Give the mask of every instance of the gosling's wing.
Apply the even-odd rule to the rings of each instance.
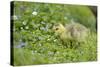
[[[69,35],[73,38],[80,38],[86,31],[86,27],[78,23],[69,23],[71,24],[67,24],[66,27],[66,32],[67,30],[66,34],[69,33]]]
[[[74,36],[76,37],[78,41],[84,41],[88,33],[88,29],[83,25],[82,24],[78,24],[74,26]]]
[[[73,34],[74,30],[73,29],[73,25],[71,24],[67,24],[65,27],[66,31],[66,35],[68,39],[72,39],[73,38]]]

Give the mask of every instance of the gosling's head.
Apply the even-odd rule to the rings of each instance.
[[[60,22],[59,24],[55,24],[53,27],[54,32],[58,34],[62,34],[65,30],[65,28]]]

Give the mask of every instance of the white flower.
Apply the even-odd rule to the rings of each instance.
[[[26,21],[21,22],[24,24],[22,25],[26,25],[27,24]]]
[[[29,29],[28,25],[27,27],[26,25],[25,29]]]
[[[41,23],[42,24],[46,24],[43,20]]]
[[[57,40],[54,40],[55,43]]]
[[[69,17],[64,17],[65,20],[69,19],[67,18]]]
[[[22,29],[23,29],[23,27],[19,28]]]
[[[35,11],[32,12],[33,15],[37,15],[37,12]]]
[[[13,20],[18,20],[18,16],[14,15],[12,17]]]

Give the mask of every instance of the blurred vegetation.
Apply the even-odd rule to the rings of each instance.
[[[96,19],[91,11],[87,6],[77,5],[56,4],[42,3],[24,2],[19,2],[17,1],[12,3],[15,5],[13,7],[14,13],[12,17],[13,22],[13,39],[14,43],[13,45],[14,51],[14,55],[13,60],[14,58],[14,63],[12,62],[14,65],[24,65],[41,64],[45,64],[62,63],[79,62],[92,61],[96,61],[97,59],[97,41],[96,24]],[[86,40],[86,42],[85,43],[81,43],[79,47],[78,45],[76,49],[72,48],[65,48],[67,47],[63,45],[62,42],[58,36],[56,36],[52,30],[53,25],[56,23],[60,23],[64,24],[72,22],[73,21],[78,22],[82,24],[87,27],[87,28],[91,30],[90,34]]]

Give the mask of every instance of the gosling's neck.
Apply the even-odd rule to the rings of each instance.
[[[62,25],[60,34],[62,34],[66,32],[66,30],[64,26],[63,27]]]

